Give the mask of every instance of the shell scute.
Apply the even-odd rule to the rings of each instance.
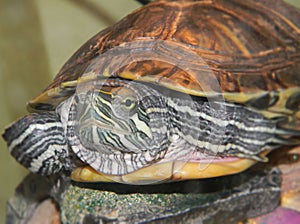
[[[292,88],[300,88],[300,23],[300,11],[278,0],[255,1],[251,0],[239,1],[234,0],[230,1],[219,0],[209,1],[186,1],[156,1],[135,11],[114,25],[95,35],[74,54],[63,67],[52,83],[47,87],[43,95],[52,89],[56,89],[56,95],[45,97],[40,96],[30,102],[32,109],[38,110],[35,105],[42,104],[57,105],[57,101],[63,101],[68,95],[72,95],[73,91],[64,91],[64,87],[57,88],[63,83],[75,81],[87,72],[93,71],[100,74],[104,74],[104,70],[108,71],[109,75],[132,79],[141,79],[193,95],[202,96],[211,96],[222,93],[226,100],[241,103],[247,103],[252,97],[259,98],[271,92],[283,91]],[[98,57],[113,49],[132,43],[132,49],[127,48],[127,53],[119,56],[126,61],[123,66],[111,71],[101,67],[109,63],[109,67],[117,66],[119,62],[97,61]],[[163,57],[174,57],[175,61],[164,60]],[[136,61],[137,56],[144,59]],[[150,44],[156,41],[162,44]],[[192,66],[191,70],[185,69]],[[272,3],[272,8],[268,7]]]

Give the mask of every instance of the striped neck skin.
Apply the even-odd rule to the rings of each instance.
[[[277,126],[276,121],[272,121],[265,118],[259,113],[246,108],[240,105],[233,104],[226,102],[209,101],[206,99],[200,98],[193,100],[184,100],[177,98],[168,98],[168,106],[169,116],[171,120],[172,126],[171,136],[174,135],[178,142],[181,138],[186,142],[185,146],[180,150],[180,154],[187,156],[180,159],[192,161],[221,159],[225,157],[236,157],[253,159],[259,161],[265,160],[258,155],[262,151],[273,149],[279,146],[279,139],[275,136]]]
[[[267,119],[257,112],[247,109],[240,105],[231,104],[226,102],[211,102],[206,99],[198,97],[192,97],[188,95],[161,88],[157,90],[148,85],[137,82],[114,79],[108,79],[93,86],[82,92],[78,91],[70,108],[67,130],[67,137],[72,149],[82,160],[90,165],[97,171],[108,174],[117,175],[129,173],[146,166],[160,161],[181,160],[204,160],[208,158],[229,156],[264,160],[257,155],[262,151],[275,148],[285,141],[276,137],[276,121]]]

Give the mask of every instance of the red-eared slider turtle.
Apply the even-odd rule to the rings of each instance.
[[[300,109],[300,11],[280,1],[268,0],[261,1],[249,0],[242,1],[236,0],[159,0],[148,4],[132,13],[114,25],[97,34],[79,49],[63,67],[52,83],[38,96],[29,102],[28,108],[31,113],[8,127],[3,136],[11,153],[18,161],[32,172],[44,175],[49,175],[65,171],[72,171],[72,179],[80,181],[97,181],[112,180],[127,183],[150,183],[157,180],[179,180],[220,176],[240,172],[258,161],[268,161],[265,156],[268,152],[281,146],[298,144]]]

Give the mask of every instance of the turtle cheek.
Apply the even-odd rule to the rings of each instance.
[[[132,118],[121,119],[117,117],[112,114],[108,115],[101,114],[97,114],[95,110],[90,109],[90,110],[80,117],[76,127],[76,134],[80,141],[83,146],[87,149],[101,153],[107,154],[132,153],[138,153],[144,150],[148,150],[151,140],[151,130],[144,121],[140,120],[136,114]]]

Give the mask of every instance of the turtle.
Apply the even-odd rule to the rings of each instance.
[[[52,82],[42,93],[28,103],[28,114],[6,128],[3,137],[6,141],[10,152],[15,159],[32,172],[44,175],[54,175],[67,172],[74,181],[90,182],[105,181],[119,182],[127,184],[149,184],[158,182],[208,178],[228,175],[244,171],[255,163],[268,161],[267,154],[276,149],[300,144],[300,11],[279,0],[244,0],[157,0],[148,3],[94,36],[89,40],[66,62]]]

